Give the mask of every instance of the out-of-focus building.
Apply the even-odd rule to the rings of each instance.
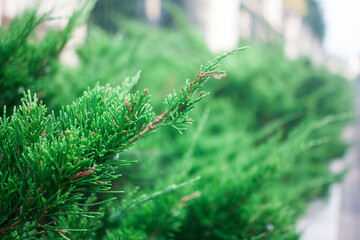
[[[237,46],[242,39],[250,39],[258,41],[271,41],[284,42],[285,54],[292,59],[304,56],[309,57],[315,64],[323,64],[326,58],[320,41],[312,31],[304,19],[306,11],[306,0],[229,0],[225,1],[215,0],[185,0],[185,8],[192,23],[199,27],[204,32],[210,48],[215,51],[228,50]]]
[[[351,71],[349,71],[348,65],[334,56],[328,56],[323,47],[322,42],[309,25],[305,18],[308,9],[307,0],[172,0],[184,8],[187,16],[193,26],[205,36],[206,42],[210,49],[216,52],[228,50],[238,47],[243,42],[268,42],[284,45],[284,53],[290,59],[296,59],[302,57],[308,57],[315,65],[328,67],[332,72],[352,77],[357,74],[348,74],[360,66],[355,67],[357,61],[351,61]],[[65,0],[60,1],[52,0],[0,0],[0,24],[7,24],[10,19],[27,7],[39,2],[40,12],[52,10],[52,16],[61,18],[46,22],[45,27],[62,27],[66,26],[68,18],[81,1]],[[164,0],[110,0],[97,3],[94,13],[105,15],[107,10],[120,11],[131,6],[135,6],[138,17],[146,19],[151,25],[163,25],[168,17],[163,6]],[[86,27],[84,26],[76,31],[73,39],[68,45],[61,57],[71,65],[77,65],[77,58],[73,49],[78,44],[82,42],[86,36]]]
[[[348,69],[342,60],[338,59],[334,56],[329,56],[324,49],[321,39],[315,34],[305,18],[307,11],[307,4],[306,0],[229,0],[225,1],[217,0],[184,0],[184,5],[188,16],[191,22],[203,32],[209,47],[215,52],[233,49],[239,45],[244,40],[249,41],[272,42],[279,43],[284,45],[284,53],[290,59],[296,59],[301,57],[305,57],[311,60],[314,65],[328,67],[332,72],[350,77]]]

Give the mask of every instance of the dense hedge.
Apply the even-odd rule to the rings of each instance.
[[[329,171],[328,166],[331,159],[342,155],[345,149],[339,138],[340,131],[351,117],[351,93],[349,83],[341,77],[329,73],[324,69],[314,67],[306,60],[289,61],[283,55],[280,47],[275,48],[265,44],[253,45],[250,49],[226,61],[223,66],[229,76],[225,79],[209,82],[205,90],[212,93],[200,104],[201,111],[191,113],[196,122],[181,136],[177,133],[179,129],[161,129],[155,134],[137,144],[133,150],[120,154],[120,159],[135,160],[139,162],[117,170],[124,175],[112,187],[125,190],[125,195],[100,209],[90,206],[88,211],[101,210],[105,214],[94,219],[86,219],[74,216],[57,220],[79,228],[89,228],[92,233],[70,232],[65,234],[72,239],[86,238],[125,239],[298,239],[295,229],[296,221],[303,212],[308,201],[325,194],[329,185],[341,177]],[[162,106],[159,100],[171,89],[180,89],[184,78],[193,79],[192,73],[197,72],[198,66],[213,56],[204,46],[202,41],[191,33],[165,29],[149,29],[135,22],[124,22],[122,32],[111,36],[94,27],[90,29],[89,38],[79,50],[80,66],[76,68],[61,67],[48,83],[43,100],[53,109],[57,109],[79,97],[87,87],[94,87],[97,82],[118,85],[128,76],[142,70],[138,88],[147,87],[154,98],[152,104],[157,111]],[[103,201],[107,196],[99,195]]]
[[[329,160],[342,155],[345,147],[339,140],[340,131],[349,117],[346,113],[351,110],[351,97],[349,83],[341,77],[331,74],[324,69],[314,67],[306,60],[288,61],[283,55],[280,47],[275,48],[264,44],[254,44],[250,49],[225,63],[224,68],[228,73],[228,78],[220,81],[211,81],[207,87],[211,94],[203,104],[203,111],[194,114],[194,119],[200,119],[183,136],[179,136],[174,129],[162,129],[158,134],[138,145],[137,150],[120,156],[129,159],[138,159],[139,163],[119,172],[125,173],[126,185],[123,178],[117,185],[128,190],[129,195],[107,209],[108,213],[103,220],[104,224],[98,231],[98,237],[107,232],[108,239],[142,239],[148,237],[155,239],[296,239],[295,224],[309,200],[324,194],[329,184],[339,178],[328,171]],[[181,79],[194,77],[188,74],[194,72],[195,66],[212,55],[202,45],[201,41],[190,33],[182,34],[176,31],[156,29],[146,29],[133,22],[132,29],[113,35],[107,35],[98,29],[91,29],[88,41],[78,50],[83,63],[79,69],[65,70],[58,77],[56,89],[76,89],[55,97],[52,106],[67,99],[72,99],[88,85],[94,85],[97,81],[117,83],[127,75],[143,69],[138,88],[147,85],[156,99],[170,89],[180,88]],[[149,196],[156,191],[162,191],[172,184],[185,182],[198,176],[202,178],[191,185],[162,195],[128,210],[128,202],[140,200],[145,192]],[[138,193],[130,190],[139,185]]]

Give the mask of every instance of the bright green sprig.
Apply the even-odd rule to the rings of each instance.
[[[156,117],[151,105],[148,90],[131,94],[128,92],[138,79],[140,74],[128,79],[121,86],[114,88],[107,85],[103,87],[97,85],[94,89],[86,91],[83,96],[71,104],[63,108],[56,117],[54,113],[47,115],[47,109],[39,99],[29,91],[22,100],[22,106],[15,108],[11,118],[6,117],[0,118],[0,206],[0,231],[1,237],[15,239],[30,235],[46,236],[50,230],[64,236],[69,231],[75,231],[72,226],[62,226],[57,223],[61,216],[74,215],[91,218],[98,213],[87,210],[87,206],[101,204],[107,201],[93,202],[85,202],[90,193],[110,193],[117,194],[123,191],[110,191],[112,181],[121,175],[115,173],[116,165],[124,165],[125,161],[116,159],[116,154],[127,149],[138,140],[148,134],[151,130],[164,126],[188,122],[187,113],[193,108],[195,103],[205,97],[204,93],[195,93],[209,77],[219,78],[224,77],[225,73],[216,69],[220,60],[224,57],[240,50],[236,50],[216,58],[206,66],[204,73],[200,70],[192,83],[187,83],[179,94],[169,95],[166,99],[167,111]],[[148,197],[153,198],[160,194],[160,192]],[[148,201],[146,197],[139,202]]]
[[[178,93],[174,92],[169,94],[165,99],[167,110],[156,118],[146,126],[146,128],[141,132],[133,139],[129,142],[131,143],[137,140],[150,131],[159,127],[170,125],[180,130],[182,130],[176,126],[180,124],[185,124],[193,122],[188,117],[188,112],[193,109],[194,105],[199,101],[203,99],[208,94],[204,92],[198,93],[197,94],[197,90],[203,87],[203,85],[210,77],[214,77],[216,79],[220,79],[226,76],[225,72],[218,69],[220,62],[225,58],[230,55],[232,55],[243,50],[247,49],[249,47],[243,47],[225,53],[215,58],[206,65],[203,70],[201,67],[199,71],[192,82],[186,81],[185,86]]]

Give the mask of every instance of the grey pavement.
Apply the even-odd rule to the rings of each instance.
[[[343,159],[338,159],[333,161],[330,167],[332,171],[337,172],[341,171],[345,168],[349,170],[344,180],[340,183],[334,184],[331,189],[331,193],[329,199],[319,199],[310,204],[307,211],[302,218],[298,221],[297,230],[301,235],[300,240],[360,240],[360,120],[353,125],[346,128],[343,135],[345,141],[353,143],[346,153]],[[356,106],[360,107],[359,98]],[[359,113],[360,108],[357,108],[357,112]]]
[[[341,201],[339,211],[338,227],[338,231],[337,240],[360,240],[360,147],[358,144],[351,148],[346,156],[345,160],[346,164],[350,170],[342,184],[341,195]],[[356,135],[359,136],[359,132],[357,128],[354,127],[353,130]]]

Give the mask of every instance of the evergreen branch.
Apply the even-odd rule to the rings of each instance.
[[[181,91],[178,93],[169,94],[165,100],[167,106],[167,110],[163,113],[158,116],[152,121],[147,124],[144,129],[133,137],[127,142],[126,146],[130,146],[149,132],[157,128],[169,125],[174,125],[185,123],[191,123],[192,121],[188,119],[187,114],[193,107],[195,103],[196,103],[205,97],[206,95],[204,91],[197,95],[196,93],[210,77],[214,77],[216,79],[220,79],[226,76],[225,72],[217,69],[219,66],[220,61],[227,57],[243,50],[247,49],[249,47],[243,47],[225,53],[215,58],[207,64],[203,71],[201,67],[191,84],[187,80],[184,87],[182,87]],[[130,112],[130,107],[125,98],[125,103]]]
[[[2,221],[0,227],[0,234],[23,236],[21,234],[36,231],[41,234],[43,230],[54,231],[61,234],[71,230],[66,228],[55,228],[49,224],[57,217],[63,215],[75,215],[85,217],[92,217],[97,212],[89,212],[86,207],[90,204],[82,204],[89,193],[97,193],[118,194],[124,191],[110,191],[112,181],[121,175],[115,173],[116,166],[124,165],[124,161],[116,161],[113,156],[127,149],[138,140],[157,128],[170,125],[175,126],[179,124],[191,122],[186,114],[193,108],[195,104],[207,95],[203,93],[195,93],[209,77],[220,78],[225,76],[224,72],[216,69],[222,57],[216,58],[206,66],[204,72],[200,70],[191,84],[187,82],[179,93],[170,94],[165,100],[167,110],[156,117],[150,104],[150,98],[147,90],[131,94],[127,93],[139,77],[139,72],[135,77],[127,79],[121,87],[112,88],[109,84],[101,88],[98,84],[94,89],[86,91],[83,96],[70,105],[63,107],[58,116],[53,113],[48,116],[46,107],[29,91],[22,100],[22,104],[19,108],[15,108],[12,117],[0,118],[0,203],[3,207],[0,211]],[[127,210],[167,192],[177,189],[193,182],[197,178],[181,184],[170,186],[164,190],[138,200],[125,208]],[[226,56],[240,50],[235,50],[221,56]]]

